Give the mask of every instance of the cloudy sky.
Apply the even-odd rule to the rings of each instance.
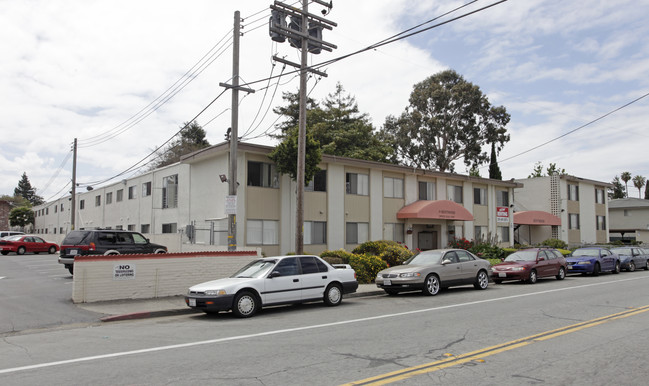
[[[298,50],[270,41],[267,24],[271,1],[190,0],[186,1],[60,0],[0,0],[0,126],[0,194],[12,194],[23,171],[45,199],[56,199],[67,193],[72,175],[71,144],[78,138],[78,183],[96,183],[128,171],[113,182],[138,172],[149,154],[172,137],[183,123],[197,117],[212,144],[221,142],[230,123],[231,94],[218,85],[230,82],[232,69],[232,27],[235,10],[240,10],[244,28],[241,40],[241,79],[257,92],[241,98],[239,127],[245,141],[273,145],[268,136],[276,119],[271,108],[282,104],[281,92],[298,90],[299,79],[270,58],[274,54],[299,63]],[[309,79],[310,96],[320,101],[333,91],[338,81],[355,98],[361,111],[369,114],[377,130],[388,116],[403,113],[414,84],[450,67],[481,88],[493,105],[504,105],[512,118],[507,128],[512,138],[498,157],[504,179],[527,177],[539,160],[545,168],[552,163],[579,177],[608,182],[625,170],[649,178],[649,26],[649,1],[616,1],[510,0],[408,38],[344,59],[322,69],[329,77]],[[324,40],[338,45],[334,52],[310,56],[314,65],[356,51],[442,15],[464,4],[468,5],[423,27],[427,27],[493,4],[498,1],[473,1],[337,0],[327,18],[339,24],[333,31],[325,31]],[[310,11],[319,14],[324,7],[314,4]],[[630,187],[630,197],[638,197],[638,190]],[[457,164],[456,171],[466,173],[464,164]],[[282,74],[269,82],[263,79]]]

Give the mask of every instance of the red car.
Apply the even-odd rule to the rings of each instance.
[[[554,276],[559,280],[564,280],[567,271],[566,267],[567,265],[566,260],[558,250],[550,248],[530,248],[515,252],[508,256],[503,262],[492,267],[492,279],[497,284],[509,280],[519,280],[534,284],[538,278]]]
[[[38,236],[32,235],[16,235],[14,236],[10,236],[0,239],[0,252],[2,255],[6,255],[11,252],[15,252],[19,255],[23,255],[27,252],[31,252],[35,253],[46,252],[53,254],[59,250],[59,246],[54,243],[47,242]]]

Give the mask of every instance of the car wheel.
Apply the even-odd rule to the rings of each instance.
[[[530,284],[535,284],[537,281],[537,272],[534,270],[533,269],[530,273],[530,275],[527,281]]]
[[[629,264],[627,271],[630,272],[634,272],[636,269],[635,265],[633,261],[630,261]]]
[[[243,291],[236,295],[233,303],[232,310],[237,317],[244,318],[250,317],[254,315],[257,311],[259,304],[257,299],[254,294],[248,291]]]
[[[51,246],[48,251],[49,254],[53,254],[56,253],[56,247],[52,246]]]
[[[393,296],[398,294],[399,292],[399,291],[391,289],[384,289],[384,290],[388,295]]]
[[[646,265],[644,268],[645,270],[649,270],[649,260],[647,260]]]
[[[425,279],[423,292],[425,295],[432,296],[436,295],[439,292],[440,288],[440,284],[439,279],[436,275],[432,274],[430,274]]]
[[[556,278],[557,280],[561,280],[565,279],[565,275],[566,276],[564,267],[560,267],[558,274],[557,273]]]
[[[477,274],[476,279],[474,283],[474,288],[477,289],[482,290],[487,289],[489,279],[487,274],[485,271],[481,271]]]
[[[593,276],[597,276],[599,275],[601,271],[601,267],[600,267],[599,263],[595,263],[595,265],[593,271]]]
[[[22,246],[17,249],[17,254],[20,255],[24,255],[26,251],[26,248],[23,246]]]
[[[614,274],[619,274],[621,270],[620,262],[618,260],[615,265],[615,267],[613,271],[611,272]]]
[[[341,287],[337,284],[332,283],[326,288],[324,296],[324,303],[328,306],[336,306],[340,304],[342,300],[343,296]]]

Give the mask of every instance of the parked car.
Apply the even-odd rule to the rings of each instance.
[[[22,234],[20,235],[6,236],[0,240],[0,252],[2,255],[6,255],[11,252],[16,252],[19,256],[29,252],[34,253],[46,252],[53,254],[59,250],[59,246],[54,243],[48,242],[38,236]]]
[[[4,238],[10,236],[18,235],[22,235],[26,234],[24,232],[16,231],[0,231],[0,238]]]
[[[619,256],[621,265],[621,269],[624,269],[630,272],[634,271],[638,268],[642,268],[649,271],[649,256],[641,248],[635,247],[617,247],[610,250],[615,253]]]
[[[75,230],[66,235],[61,245],[60,254],[58,261],[68,269],[72,275],[73,271],[74,257],[80,255],[105,255],[134,254],[167,253],[167,247],[158,244],[152,243],[145,237],[141,234],[133,231],[115,230]]]
[[[317,256],[279,256],[259,259],[253,261],[242,268],[230,277],[198,284],[189,288],[185,301],[189,307],[208,313],[231,310],[237,317],[250,317],[263,307],[274,305],[300,303],[320,300],[330,307],[340,305],[344,294],[356,292],[358,285],[355,272],[349,265],[343,264],[331,265]]]
[[[503,262],[492,266],[492,278],[495,283],[499,285],[502,281],[513,280],[518,280],[525,281],[531,284],[536,283],[538,278],[555,276],[557,280],[564,280],[567,268],[566,258],[557,250],[552,248],[531,248],[517,251],[507,256]]]
[[[404,291],[420,290],[426,295],[435,296],[440,289],[455,286],[473,284],[475,288],[484,290],[488,287],[490,263],[477,257],[468,251],[460,249],[438,249],[424,251],[410,258],[402,265],[391,267],[379,272],[375,280],[376,285],[390,295],[394,295]]]
[[[567,263],[568,273],[580,273],[585,274],[590,273],[594,275],[598,275],[603,271],[609,271],[616,274],[620,272],[621,268],[620,258],[617,255],[607,248],[601,247],[582,247],[584,248],[579,248],[572,252],[571,256],[566,258]]]

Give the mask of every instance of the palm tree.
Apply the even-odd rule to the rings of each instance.
[[[636,175],[633,179],[634,186],[639,189],[639,198],[642,198],[641,190],[644,186],[646,182],[646,178],[642,176],[638,175]]]
[[[631,173],[629,172],[622,172],[620,178],[624,181],[625,185],[625,189],[626,197],[628,197],[628,180],[629,182],[632,178]]]

